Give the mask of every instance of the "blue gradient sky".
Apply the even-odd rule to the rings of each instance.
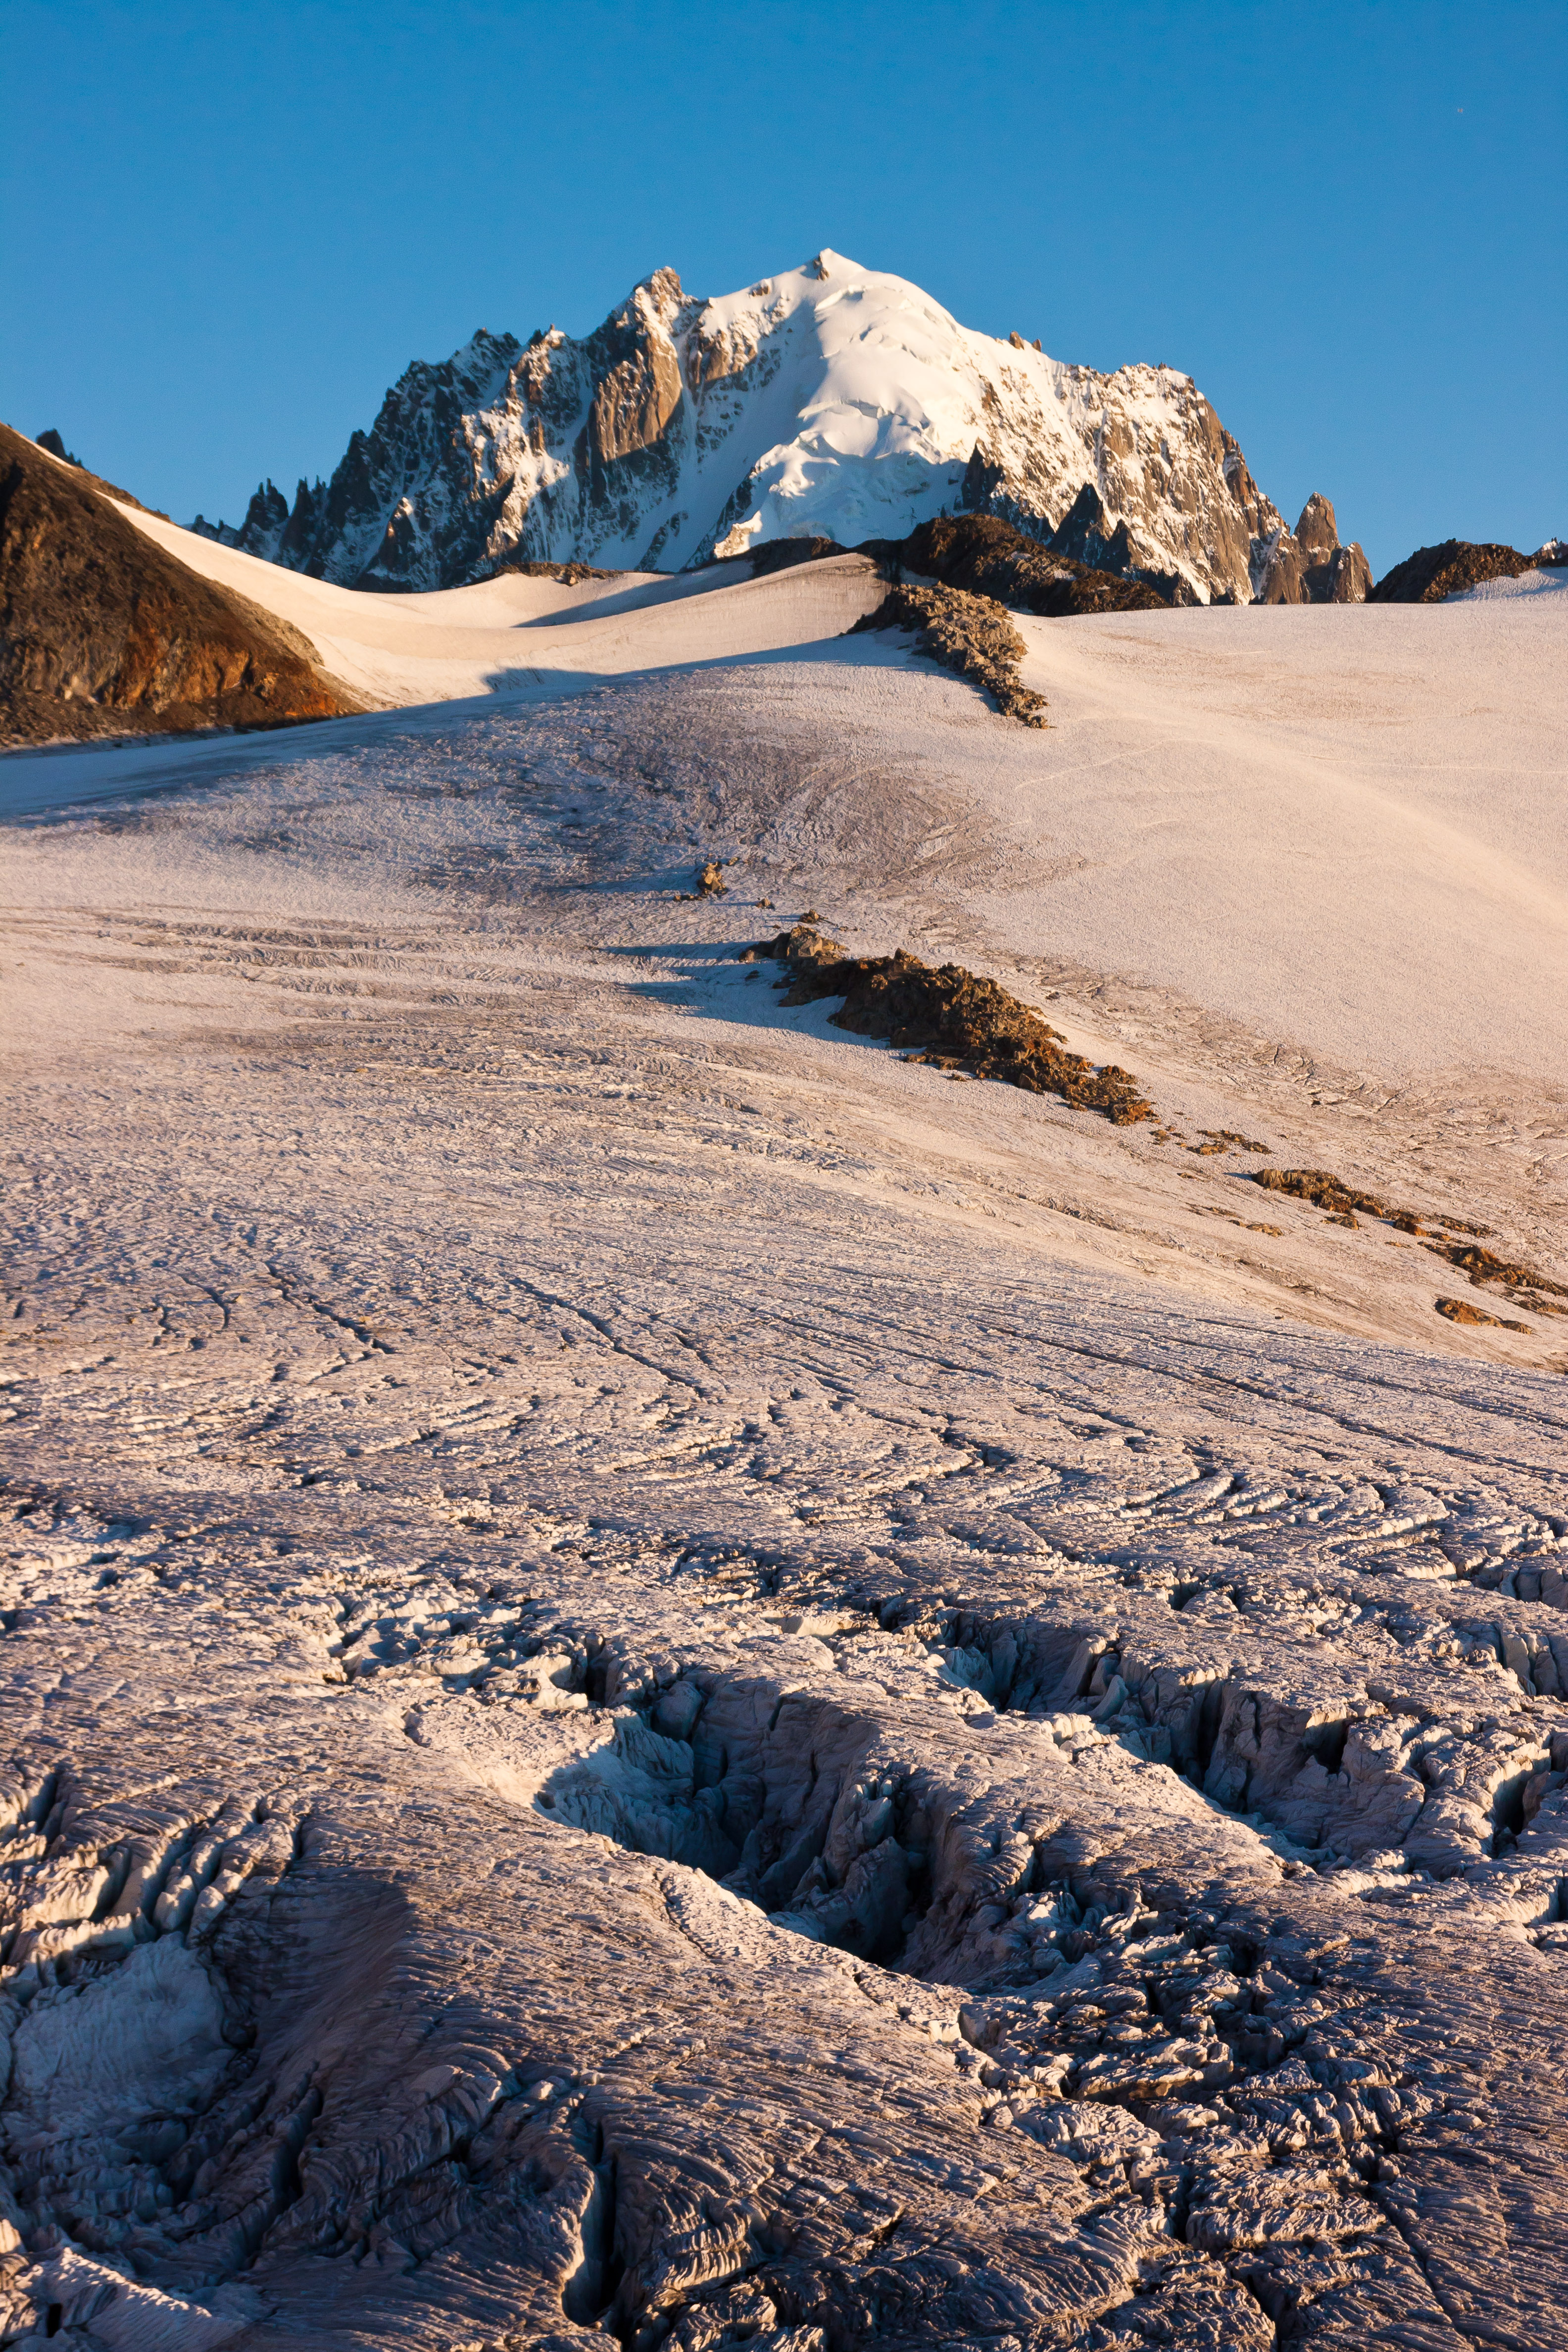
[[[1552,5],[1190,5],[809,6],[385,0],[374,5],[5,3],[7,131],[0,148],[0,415],[27,433],[56,424],[88,463],[175,516],[238,516],[258,477],[327,473],[411,357],[442,358],[477,328],[587,330],[652,267],[673,264],[690,292],[722,293],[803,259],[823,244],[918,280],[968,325],[1040,337],[1050,354],[1106,368],[1140,357],[1190,369],[1290,520],[1310,491],[1325,490],[1380,572],[1418,543],[1453,535],[1531,546],[1568,527],[1568,7]]]

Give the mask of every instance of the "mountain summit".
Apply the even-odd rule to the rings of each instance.
[[[482,331],[442,365],[415,362],[387,394],[372,431],[355,433],[330,483],[300,484],[292,509],[268,479],[237,529],[195,520],[199,532],[342,585],[409,591],[461,585],[527,561],[678,571],[785,538],[901,539],[923,521],[961,510],[995,513],[1061,553],[1148,583],[1173,603],[1348,600],[1363,592],[1364,559],[1334,564],[1336,548],[1302,561],[1282,516],[1254,483],[1237,444],[1187,374],[1137,363],[1107,374],[1053,360],[1016,332],[1005,341],[967,330],[917,286],[826,250],[803,267],[710,301],[688,297],[673,269],[658,268],[593,334],[579,341],[552,326],[521,343]]]

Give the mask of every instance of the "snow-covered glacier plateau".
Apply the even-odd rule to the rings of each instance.
[[[848,633],[888,589],[868,557],[615,580],[519,573],[426,594],[363,593],[128,513],[131,525],[287,623],[374,709],[283,732],[29,752],[0,760],[5,1317],[0,1403],[0,2341],[13,2352],[1557,2352],[1568,2285],[1568,1163],[1564,589],[1539,572],[1457,604],[1013,616],[1048,727],[1016,726],[894,632]],[[902,950],[1008,992],[1080,1063],[1127,1073],[1149,1115],[1121,1121],[845,1025],[768,950],[799,929],[868,961]]]
[[[674,571],[783,537],[822,537],[844,545],[905,536],[924,520],[958,509],[994,511],[1076,559],[1148,579],[1173,602],[1248,601],[1263,590],[1289,535],[1284,519],[1254,483],[1239,447],[1189,376],[1165,365],[1128,365],[1109,375],[1053,360],[1016,331],[1005,341],[966,329],[919,286],[828,252],[717,300],[689,299],[673,269],[658,269],[594,333],[579,341],[551,326],[528,341],[482,331],[442,365],[415,362],[388,394],[373,428],[355,435],[330,482],[300,483],[292,507],[268,479],[240,526],[196,524],[242,550],[343,585],[426,590],[471,583],[521,560]]]

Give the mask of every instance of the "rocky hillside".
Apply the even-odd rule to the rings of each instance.
[[[320,668],[315,649],[298,630],[191,571],[138,530],[73,461],[62,462],[8,428],[0,425],[0,742],[11,744],[133,733],[273,726],[357,709],[362,706]]]
[[[1434,546],[1419,548],[1369,591],[1370,600],[1381,603],[1436,603],[1497,578],[1515,578],[1541,565],[1556,562],[1553,542],[1530,556],[1505,545],[1449,540]]]
[[[917,530],[908,540],[888,551],[900,564],[963,592],[988,596],[1011,608],[1050,617],[1099,612],[1159,609],[1162,600],[1146,583],[1090,567],[1046,549],[994,516],[941,517]]]
[[[678,570],[779,540],[816,536],[846,545],[900,538],[943,513],[990,512],[1068,559],[1152,586],[1169,602],[1296,601],[1363,593],[1367,567],[1358,550],[1341,550],[1327,500],[1313,499],[1295,534],[1252,479],[1239,446],[1190,377],[1166,366],[1131,365],[1108,375],[1053,360],[1016,332],[1004,341],[967,330],[915,285],[825,251],[805,266],[716,300],[689,298],[673,269],[656,270],[597,331],[580,341],[552,326],[527,342],[483,331],[442,365],[416,362],[388,394],[371,432],[355,434],[330,482],[300,483],[292,507],[268,479],[237,528],[197,519],[195,528],[257,555],[343,584],[408,591],[463,584],[518,560]]]

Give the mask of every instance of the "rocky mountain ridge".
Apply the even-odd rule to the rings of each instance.
[[[389,392],[371,432],[356,432],[330,482],[300,483],[293,505],[267,479],[237,528],[196,518],[195,529],[246,551],[341,584],[406,592],[466,584],[516,562],[588,562],[619,568],[681,570],[784,539],[820,536],[845,545],[902,538],[923,523],[956,511],[994,514],[1059,555],[1150,586],[1173,603],[1355,601],[1371,579],[1360,549],[1340,547],[1329,501],[1310,500],[1295,534],[1253,479],[1238,444],[1189,376],[1169,367],[1134,364],[1108,374],[1055,361],[1015,331],[1005,341],[967,330],[917,286],[826,250],[805,265],[714,301],[689,298],[672,268],[656,269],[594,333],[578,341],[552,326],[521,342],[483,331],[444,363],[415,362]]]

